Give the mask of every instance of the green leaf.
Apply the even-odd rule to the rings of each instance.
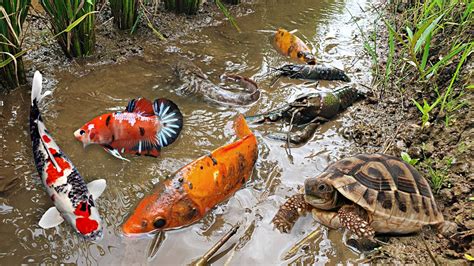
[[[405,162],[410,163],[412,159],[411,158],[409,154],[405,152],[401,152],[401,157]]]
[[[464,257],[469,261],[474,261],[474,257],[466,253],[465,252]]]
[[[418,39],[417,37],[416,43],[414,49],[415,53],[418,51],[421,46],[428,38],[428,36],[430,36],[434,29],[437,25],[439,21],[444,15],[443,13],[442,15],[441,15],[433,21],[427,26],[425,24],[428,24],[429,21],[426,22],[421,28],[415,35],[418,35],[421,30],[421,35]]]
[[[408,38],[410,42],[411,43],[413,39],[413,33],[411,29],[407,26],[406,29],[407,35],[408,33]]]
[[[89,12],[83,15],[77,19],[66,28],[62,33],[66,32],[70,32],[72,30],[86,18],[86,17],[95,13],[98,13],[98,11],[91,11],[93,12]]]
[[[226,7],[224,6],[220,0],[215,0],[215,2],[218,7],[229,20],[236,30],[240,33],[241,33],[241,31],[234,18],[230,13]]]

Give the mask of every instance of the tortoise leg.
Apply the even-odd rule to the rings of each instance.
[[[354,233],[361,238],[373,238],[375,234],[375,230],[370,226],[367,220],[362,218],[359,214],[355,206],[349,205],[345,205],[340,208],[338,212],[339,220],[342,226],[348,229]]]
[[[283,233],[289,233],[299,217],[303,215],[312,208],[309,204],[307,204],[302,193],[291,197],[281,206],[276,214],[272,220],[272,222],[279,231]]]
[[[312,215],[315,220],[321,224],[329,228],[333,229],[337,229],[342,227],[342,226],[338,218],[338,213],[333,211],[327,211],[319,209],[313,208],[312,211]]]

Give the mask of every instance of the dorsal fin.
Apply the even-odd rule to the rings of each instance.
[[[137,113],[143,116],[151,116],[155,115],[153,108],[153,105],[151,101],[145,98],[140,98],[136,99],[132,99],[128,104],[126,108],[126,112],[132,112]]]

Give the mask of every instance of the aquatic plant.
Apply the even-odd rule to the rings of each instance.
[[[177,13],[184,13],[190,15],[196,14],[202,2],[202,0],[166,0],[164,1],[165,5],[165,8],[168,10],[173,11]]]
[[[138,20],[138,14],[139,0],[109,0],[115,24],[117,25],[119,29],[125,30],[132,29]]]
[[[22,26],[27,16],[31,0],[0,0],[0,61],[3,66],[0,66],[0,83],[5,88],[13,88],[26,83],[23,61],[21,56],[17,57],[14,56],[22,52],[22,38],[23,30]],[[11,62],[6,63],[7,59]]]
[[[41,0],[41,4],[49,16],[53,32],[57,37],[57,41],[65,54],[68,58],[88,56],[93,53],[95,45],[95,6],[96,0]],[[88,15],[75,26],[71,31],[61,34],[61,32],[79,18],[85,15]]]

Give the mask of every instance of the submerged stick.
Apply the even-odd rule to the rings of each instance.
[[[296,243],[282,258],[282,260],[286,260],[292,257],[305,245],[310,241],[317,237],[321,237],[320,233],[320,229],[318,228],[305,237],[301,240]]]
[[[150,243],[147,254],[148,261],[150,261],[153,259],[157,252],[159,248],[163,242],[165,238],[165,232],[163,231],[158,231],[160,232],[156,233],[153,239]]]
[[[236,234],[237,230],[239,229],[239,225],[236,225],[225,235],[198,260],[194,265],[198,266],[202,266],[207,265],[209,260],[232,236]]]

